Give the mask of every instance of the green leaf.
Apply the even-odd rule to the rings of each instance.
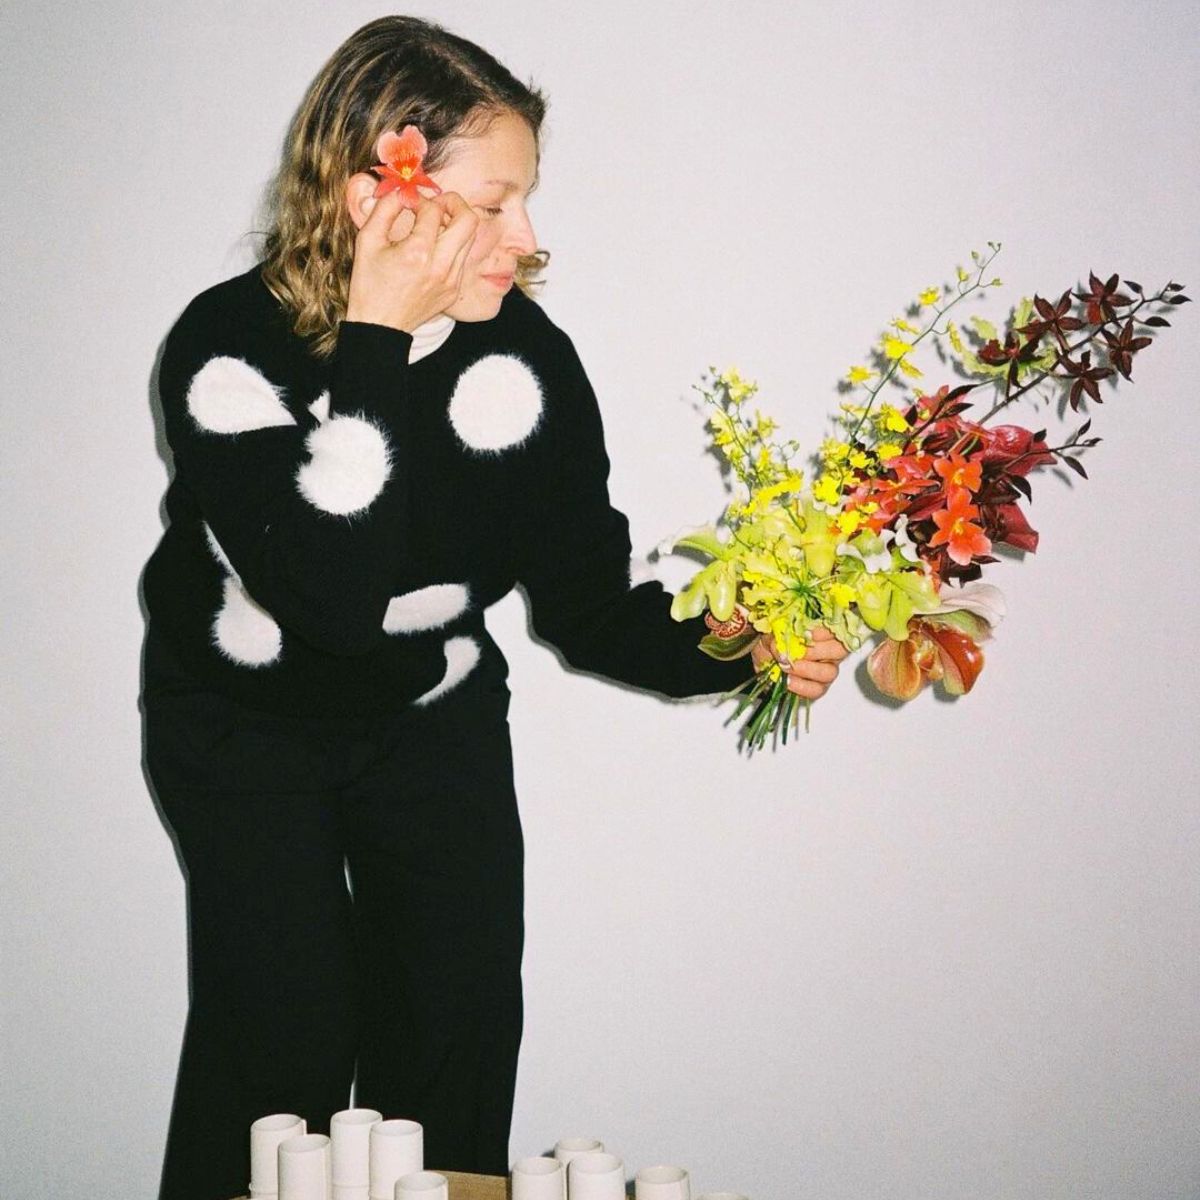
[[[723,638],[711,633],[703,637],[699,643],[699,648],[706,654],[719,661],[731,661],[744,656],[749,653],[754,642],[758,636],[757,631],[750,630],[731,638]]]
[[[728,546],[719,540],[716,533],[715,527],[707,526],[676,539],[672,545],[672,551],[681,547],[699,550],[713,558],[723,558],[728,551]]]
[[[669,612],[674,620],[681,621],[699,616],[705,610],[706,600],[704,588],[705,582],[703,571],[694,577],[687,586],[673,597]]]
[[[972,315],[967,321],[985,341],[992,340],[1003,341],[994,324],[977,315]]]
[[[714,617],[719,621],[726,621],[730,619],[735,609],[737,592],[736,570],[723,564],[713,563],[703,572],[707,577],[705,589],[709,607]]]

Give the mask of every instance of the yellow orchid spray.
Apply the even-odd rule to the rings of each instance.
[[[864,513],[846,504],[845,490],[878,460],[869,450],[832,439],[822,447],[823,472],[811,488],[792,462],[798,444],[773,441],[777,422],[757,411],[750,413],[747,402],[757,393],[757,385],[732,368],[721,372],[711,369],[707,385],[699,389],[712,409],[708,422],[713,441],[737,483],[721,522],[725,537],[713,526],[675,540],[672,548],[698,551],[711,559],[673,599],[672,614],[678,621],[709,613],[711,633],[701,641],[701,649],[719,659],[746,655],[759,634],[771,634],[780,653],[792,660],[805,656],[814,626],[823,624],[848,647],[856,650],[874,629],[902,630],[913,613],[935,610],[939,603],[935,587],[915,555],[905,559],[901,546],[889,551],[887,539],[862,526]],[[786,740],[803,704],[807,724],[810,702],[792,693],[777,662],[755,676],[732,719],[754,707],[743,736],[752,748],[760,748],[772,732]]]

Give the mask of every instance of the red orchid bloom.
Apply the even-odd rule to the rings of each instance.
[[[898,477],[905,482],[919,481],[924,482],[932,482],[929,472],[935,460],[933,455],[918,451],[911,451],[888,460],[887,466],[896,472]]]
[[[915,402],[909,405],[904,414],[910,424],[916,424],[925,420],[930,416],[936,413],[940,413],[945,406],[950,388],[947,383],[941,387],[933,395],[917,391]]]
[[[428,148],[426,139],[416,126],[411,124],[405,126],[399,135],[391,131],[383,133],[376,144],[376,155],[381,161],[370,169],[383,177],[373,193],[376,198],[380,198],[397,189],[405,206],[415,209],[422,198],[418,190],[419,185],[440,194],[442,190],[424,171],[421,164]]]
[[[862,512],[863,522],[872,532],[877,533],[892,523],[897,516],[908,510],[914,494],[923,492],[935,482],[928,477],[927,472],[913,466],[911,459],[906,460],[896,457],[888,460],[887,467],[897,469],[898,479],[884,475],[867,478],[847,495],[845,505],[847,509],[861,509],[864,504],[873,504],[877,507],[872,513]],[[931,456],[919,456],[931,460]]]
[[[962,490],[955,490],[949,507],[931,514],[938,529],[928,542],[930,548],[947,543],[949,557],[960,566],[968,566],[975,555],[985,555],[991,550],[991,542],[980,526],[972,523],[972,518],[979,517],[979,508],[967,502],[970,495]]]
[[[982,467],[979,461],[969,460],[957,453],[952,453],[947,457],[939,458],[934,463],[934,471],[945,481],[944,485],[949,495],[952,489],[963,489],[972,493],[978,490],[981,484]]]

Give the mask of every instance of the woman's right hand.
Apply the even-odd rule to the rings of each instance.
[[[444,192],[432,198],[421,197],[413,219],[411,209],[403,207],[398,188],[377,200],[356,236],[346,320],[385,325],[410,333],[459,299],[464,266],[480,219],[476,213],[456,192]]]

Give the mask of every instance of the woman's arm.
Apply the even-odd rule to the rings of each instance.
[[[549,336],[559,339],[546,383],[545,425],[536,460],[537,479],[525,511],[518,576],[530,599],[533,626],[537,634],[558,647],[571,665],[676,698],[728,691],[753,675],[754,668],[749,655],[731,662],[715,661],[697,647],[707,630],[701,617],[677,623],[670,615],[671,596],[656,580],[630,587],[630,544],[627,518],[610,504],[607,486],[609,464],[597,400],[570,337],[552,325]]]
[[[384,639],[382,620],[390,596],[388,567],[404,553],[408,525],[406,413],[410,404],[407,363],[412,334],[383,325],[343,322],[326,390],[311,398],[313,376],[302,382],[295,373],[300,346],[273,325],[268,333],[258,315],[232,311],[209,291],[192,303],[168,335],[159,372],[159,389],[178,482],[191,494],[206,526],[215,556],[240,578],[249,595],[283,627],[318,649],[341,655],[362,654]],[[283,402],[291,390],[307,382],[308,412]]]
[[[282,626],[318,649],[345,656],[366,653],[385,639],[382,624],[396,565],[407,548],[409,521],[408,357],[414,329],[457,297],[478,216],[453,192],[419,202],[414,218],[402,213],[398,192],[351,212],[357,224],[347,319],[341,323],[327,389],[311,400],[311,382],[303,398],[307,413],[285,405],[284,397],[298,375],[313,369],[301,343],[285,329],[279,313],[253,303],[242,313],[226,288],[210,289],[190,305],[168,338],[160,371],[160,392],[178,474],[200,508],[215,555],[239,577],[248,594]]]

